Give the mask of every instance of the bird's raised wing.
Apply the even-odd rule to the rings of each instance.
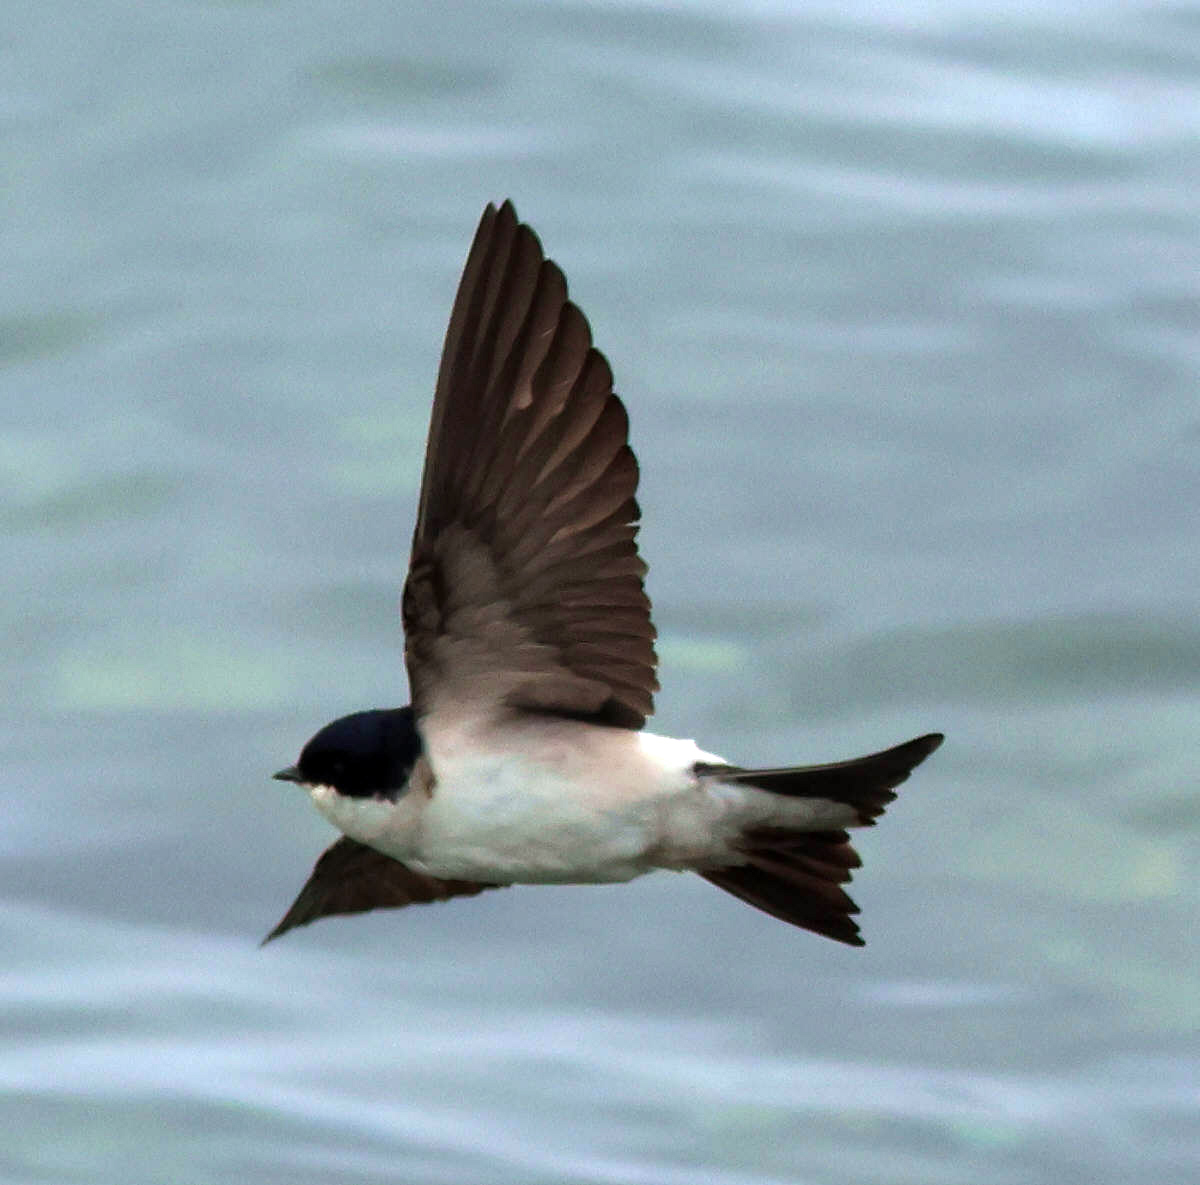
[[[344,836],[322,854],[296,900],[279,923],[263,941],[263,946],[294,927],[307,924],[324,916],[362,912],[374,909],[429,903],[464,895],[474,895],[499,885],[460,880],[444,880],[414,870],[399,861]]]
[[[638,464],[627,442],[628,420],[604,356],[593,347],[586,318],[568,298],[565,278],[509,204],[486,208],[465,266],[446,337],[433,408],[412,558],[403,600],[406,658],[414,704],[420,716],[459,706],[553,713],[638,729],[653,710],[656,659],[648,599],[643,588],[644,563],[636,551]]]

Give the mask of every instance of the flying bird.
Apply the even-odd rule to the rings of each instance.
[[[860,862],[846,829],[872,824],[895,797],[895,789],[943,740],[933,733],[869,756],[824,765],[755,769],[734,765],[688,741],[643,731],[657,691],[655,637],[637,544],[639,467],[628,443],[628,416],[560,269],[544,256],[538,237],[507,203],[485,209],[466,262],[449,323],[438,375],[402,614],[412,705],[353,713],[325,726],[304,746],[297,763],[273,776],[303,786],[322,815],[344,834],[322,855],[292,907],[264,941],[324,916],[438,901],[516,884],[623,882],[658,869],[691,871],[776,918],[847,944],[862,945],[854,903],[842,888]]]

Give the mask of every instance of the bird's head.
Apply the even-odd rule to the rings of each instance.
[[[424,749],[412,708],[407,706],[397,709],[363,711],[339,718],[318,731],[304,747],[297,763],[274,774],[275,779],[294,782],[310,790],[316,787],[330,787],[345,797],[397,799],[407,790],[411,771]]]

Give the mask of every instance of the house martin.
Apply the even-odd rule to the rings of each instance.
[[[458,288],[441,357],[402,612],[411,706],[354,713],[325,726],[304,746],[297,763],[273,776],[303,786],[320,812],[343,834],[320,858],[295,902],[264,942],[323,916],[437,901],[515,884],[623,882],[658,869],[691,871],[774,917],[850,945],[862,945],[854,903],[842,888],[860,862],[846,829],[872,824],[910,773],[943,739],[932,733],[876,754],[824,765],[754,769],[732,764],[693,743],[643,731],[657,690],[655,636],[638,548],[638,464],[628,442],[628,417],[582,312],[569,300],[563,272],[543,254],[539,239],[508,203],[484,211]]]

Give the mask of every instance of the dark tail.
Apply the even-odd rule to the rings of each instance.
[[[841,887],[861,864],[845,830],[809,832],[777,828],[763,828],[744,834],[741,847],[745,863],[701,873],[707,880],[772,916],[850,945],[864,945],[853,916],[860,911]],[[942,734],[929,734],[882,752],[847,761],[817,766],[754,770],[728,766],[697,766],[697,773],[787,796],[821,798],[851,805],[858,813],[859,825],[872,825],[896,796],[893,790],[907,779],[912,770],[942,743]]]

